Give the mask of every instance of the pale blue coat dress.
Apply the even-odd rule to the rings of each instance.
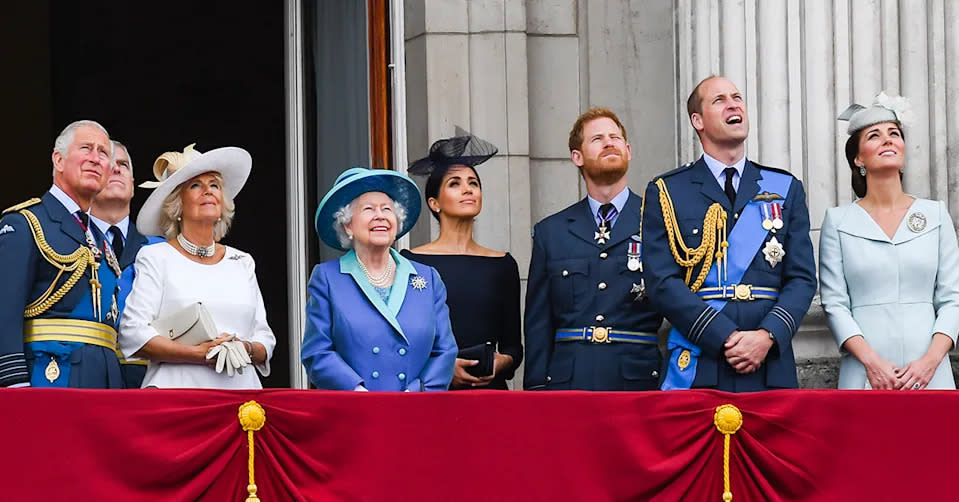
[[[856,203],[828,209],[822,226],[820,244],[820,277],[821,297],[830,327],[840,347],[850,337],[860,334],[882,358],[900,367],[923,356],[931,344],[934,333],[941,332],[952,338],[954,345],[959,331],[959,250],[952,221],[943,202],[916,198],[891,240],[861,206]],[[841,350],[839,389],[864,389],[869,387],[864,366],[849,352]],[[928,385],[929,389],[956,389],[948,354],[942,361]],[[915,212],[925,217],[925,225],[918,224]],[[911,216],[915,224],[909,225]]]

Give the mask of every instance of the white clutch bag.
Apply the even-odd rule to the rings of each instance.
[[[150,323],[159,335],[186,345],[198,345],[216,339],[218,335],[215,323],[208,311],[200,301],[164,318],[157,319]]]

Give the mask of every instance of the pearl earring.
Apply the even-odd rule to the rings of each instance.
[[[864,166],[865,165],[860,165],[859,168],[859,172],[862,177],[865,177],[866,175],[866,170]]]
[[[178,222],[182,221],[182,218],[178,216],[176,219]]]

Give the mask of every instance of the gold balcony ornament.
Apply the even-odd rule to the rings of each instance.
[[[730,485],[730,472],[729,468],[730,448],[730,436],[738,431],[741,427],[743,423],[743,417],[741,411],[735,406],[731,404],[724,404],[716,408],[714,416],[714,424],[719,432],[724,435],[723,469],[724,491],[722,497],[725,502],[729,502],[733,499]]]
[[[247,487],[248,495],[245,502],[257,502],[260,500],[257,496],[257,487],[255,483],[254,466],[254,432],[260,430],[266,422],[265,411],[262,406],[255,401],[249,401],[239,406],[238,418],[242,429],[247,432],[249,452],[248,457],[248,463],[249,483]]]

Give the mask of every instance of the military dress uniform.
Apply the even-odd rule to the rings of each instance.
[[[105,237],[112,249],[117,249],[117,239],[120,239],[122,250],[117,255],[117,259],[122,272],[117,282],[117,302],[120,319],[126,299],[132,289],[132,285],[135,278],[135,270],[134,263],[140,248],[148,243],[147,238],[140,234],[135,225],[131,224],[129,217],[113,227],[120,231],[120,236],[114,235],[110,224],[91,215],[90,219]],[[134,357],[124,358],[118,349],[117,354],[120,361],[125,388],[140,388],[146,372],[148,360]],[[164,239],[157,237],[155,241],[163,241]],[[119,330],[119,320],[116,325]]]
[[[656,334],[663,317],[652,309],[643,294],[643,276],[639,253],[639,235],[642,198],[625,189],[626,200],[610,228],[602,228],[587,198],[541,221],[534,227],[533,250],[529,272],[525,314],[526,360],[524,383],[526,389],[642,390],[656,389],[661,360]]]
[[[673,325],[669,340],[663,388],[712,387],[728,391],[751,391],[798,386],[791,340],[808,309],[817,287],[813,252],[809,234],[809,218],[802,183],[786,171],[770,168],[745,160],[733,205],[703,158],[654,179],[647,188],[643,228],[643,254],[649,300]],[[723,343],[736,330],[754,330],[766,329],[775,341],[764,362],[754,373],[740,375],[726,362]]]
[[[122,388],[123,384],[116,352],[117,335],[115,329],[118,313],[115,296],[119,265],[100,232],[93,225],[83,224],[84,215],[79,212],[72,214],[61,200],[75,204],[55,185],[40,199],[34,199],[5,210],[0,221],[0,263],[4,269],[4,286],[0,291],[0,386],[21,385],[94,388]]]

